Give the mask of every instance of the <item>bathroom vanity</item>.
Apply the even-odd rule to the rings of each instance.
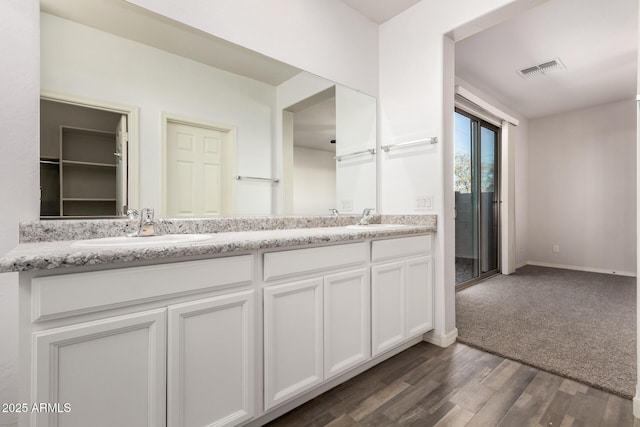
[[[91,240],[23,243],[0,260],[1,271],[20,271],[20,329],[21,399],[29,408],[21,416],[21,426],[221,426],[262,424],[421,340],[423,334],[433,328],[433,269],[432,234],[435,230],[435,217],[419,224],[392,227],[352,228],[340,226],[252,231],[213,232],[208,238],[189,243],[142,246],[91,246]]]

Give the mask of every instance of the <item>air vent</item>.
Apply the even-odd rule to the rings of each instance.
[[[562,62],[558,57],[549,61],[533,66],[522,69],[517,71],[519,75],[525,79],[530,79],[542,76],[556,71],[565,69],[566,68]]]

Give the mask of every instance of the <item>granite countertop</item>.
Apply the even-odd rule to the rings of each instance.
[[[346,226],[327,226],[323,227],[245,231],[214,232],[209,239],[190,243],[161,245],[141,247],[116,247],[102,248],[74,247],[75,240],[45,241],[22,243],[0,258],[0,272],[13,272],[109,264],[115,264],[178,257],[198,256],[270,248],[279,248],[324,243],[356,241],[369,238],[388,237],[426,233],[436,231],[435,219],[425,223],[409,225],[401,228],[364,230],[347,228]]]

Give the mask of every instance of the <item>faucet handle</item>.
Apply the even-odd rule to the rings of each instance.
[[[126,212],[127,217],[131,220],[138,219],[140,214],[138,210],[134,209],[128,209]]]

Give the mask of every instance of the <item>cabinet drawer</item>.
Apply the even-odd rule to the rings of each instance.
[[[32,279],[32,321],[66,317],[79,314],[126,306],[170,296],[183,295],[216,288],[253,283],[253,255],[239,256],[197,261],[179,262],[169,264],[128,268],[36,278]]]
[[[432,250],[432,239],[431,235],[419,236],[382,240],[372,242],[372,261],[374,262],[396,258],[422,254],[430,254]]]
[[[362,264],[366,262],[368,258],[368,247],[366,242],[347,244],[313,248],[284,251],[268,253],[264,254],[264,280],[267,281],[308,273],[319,272],[324,270],[340,268]]]

